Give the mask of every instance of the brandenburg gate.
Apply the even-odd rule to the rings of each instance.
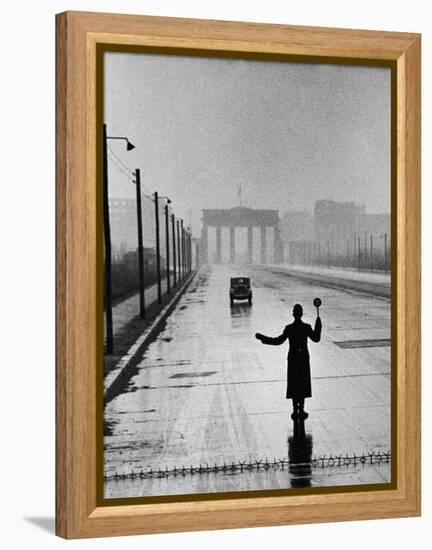
[[[282,243],[279,228],[279,210],[266,210],[252,209],[244,207],[237,207],[230,209],[204,209],[202,220],[201,247],[203,263],[208,263],[208,227],[215,227],[216,231],[216,263],[222,263],[222,227],[229,227],[229,244],[230,252],[229,257],[231,262],[235,262],[236,257],[235,228],[247,228],[247,257],[248,263],[253,263],[253,227],[260,227],[260,257],[261,263],[267,263],[267,237],[266,232],[268,227],[273,228],[273,239],[274,261],[278,262],[282,261]]]

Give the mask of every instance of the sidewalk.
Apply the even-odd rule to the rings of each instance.
[[[189,278],[189,275],[174,287],[173,287],[171,278],[171,294],[167,296],[166,291],[167,286],[166,279],[162,280],[161,288],[162,290],[162,302],[160,305],[157,300],[157,283],[145,289],[145,297],[146,319],[139,318],[139,292],[130,297],[116,304],[113,308],[113,331],[114,349],[112,354],[104,354],[104,371],[105,377],[114,369],[121,358],[125,355],[136,340],[147,328],[151,326],[160,313],[173,299]],[[104,344],[105,342],[106,332],[105,321],[104,324]]]
[[[114,354],[104,355],[104,402],[110,401],[127,382],[147,346],[154,340],[179,300],[199,272],[193,270],[172,289],[170,295],[162,294],[162,304],[157,303],[157,286],[153,302],[146,308],[146,320],[141,319],[136,315],[129,320],[127,315],[132,309],[129,304],[118,304],[118,306],[125,305],[124,309],[119,309],[119,317],[120,313],[125,322],[114,335]]]
[[[112,308],[113,316],[113,330],[114,336],[129,322],[139,314],[139,293],[137,293],[124,300],[119,302]],[[157,301],[157,284],[153,284],[145,289],[145,303],[146,309],[152,305],[153,303]],[[166,278],[161,281],[162,296],[166,295],[167,282]],[[104,323],[104,337],[106,337],[106,328]],[[173,286],[173,277],[171,277],[171,290]]]

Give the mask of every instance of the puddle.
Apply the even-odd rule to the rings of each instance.
[[[179,378],[200,377],[205,377],[213,375],[217,373],[219,371],[202,371],[204,372],[199,372],[179,373],[175,374],[170,377],[171,379],[175,378]]]

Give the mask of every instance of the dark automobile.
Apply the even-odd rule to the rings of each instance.
[[[249,304],[252,305],[252,292],[250,284],[250,277],[236,277],[230,279],[230,302],[232,306],[235,300],[248,300]]]

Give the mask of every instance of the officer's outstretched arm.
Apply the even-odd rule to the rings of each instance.
[[[315,342],[319,342],[321,338],[322,324],[320,317],[317,317],[314,329],[311,328],[311,331],[309,335],[310,339]]]
[[[288,334],[287,329],[285,329],[282,334],[276,337],[269,337],[264,335],[260,333],[256,333],[255,336],[258,339],[264,344],[271,345],[280,345],[288,338]]]

